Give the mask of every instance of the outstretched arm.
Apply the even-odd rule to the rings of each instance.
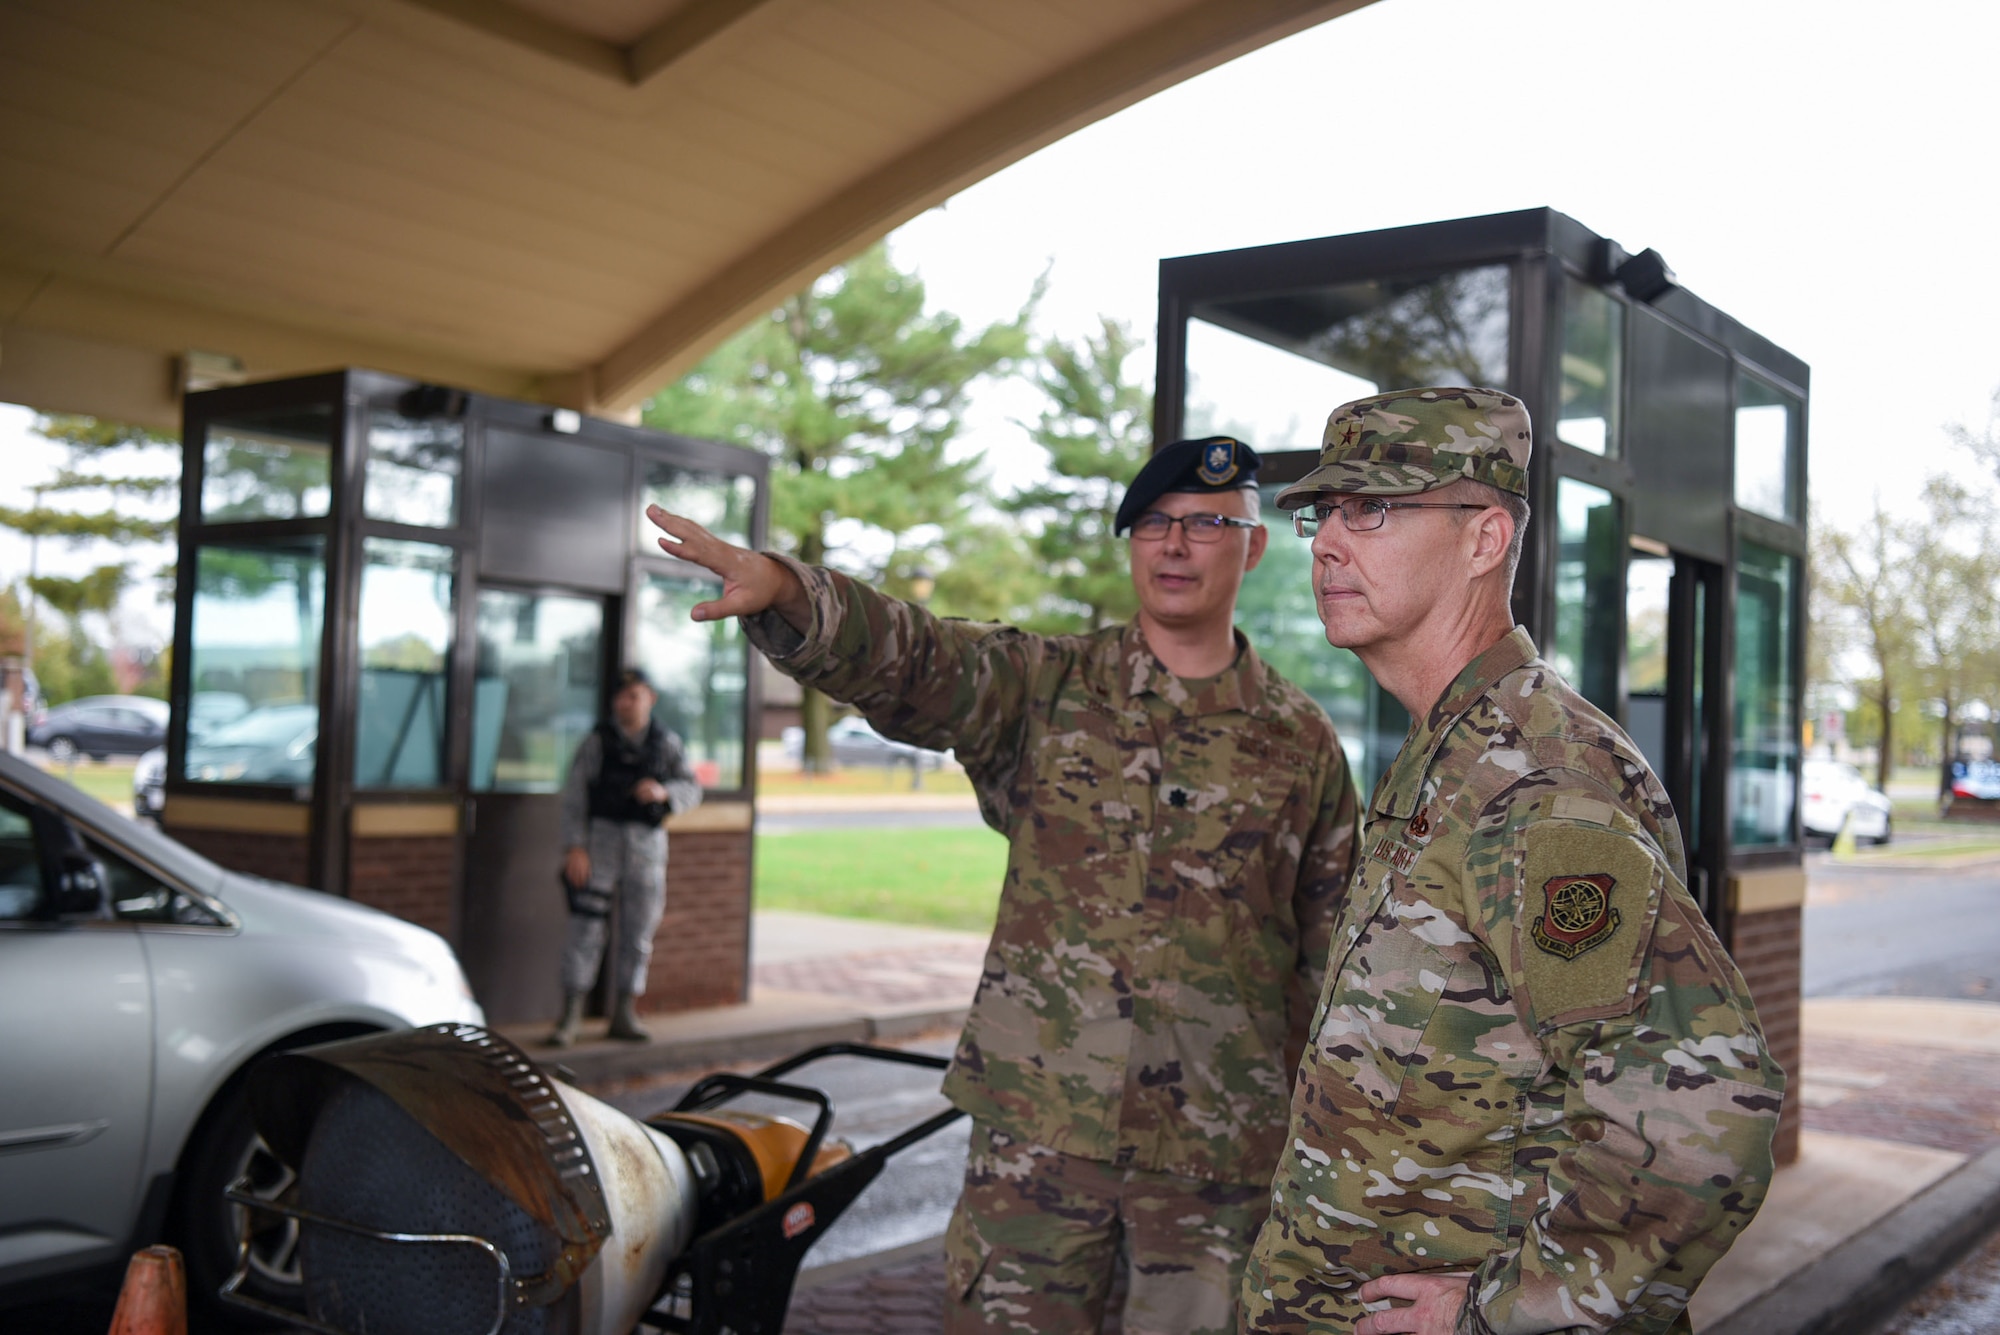
[[[695,621],[713,621],[732,616],[749,617],[772,609],[802,635],[811,627],[811,607],[802,583],[789,568],[767,556],[721,539],[691,520],[650,504],[646,512],[648,519],[665,534],[657,543],[665,553],[708,569],[724,581],[721,597],[695,605],[690,614]]]

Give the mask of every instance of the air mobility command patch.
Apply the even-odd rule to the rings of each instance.
[[[1620,830],[1562,820],[1541,820],[1521,830],[1516,958],[1537,1025],[1544,1026],[1625,1013],[1637,1005],[1638,970],[1657,915],[1664,875],[1657,851],[1640,837]]]
[[[1570,960],[1608,939],[1615,931],[1621,916],[1609,899],[1616,885],[1615,878],[1601,873],[1582,875],[1561,875],[1543,884],[1544,912],[1536,918],[1531,935],[1537,947]]]

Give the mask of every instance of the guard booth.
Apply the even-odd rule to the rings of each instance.
[[[560,789],[577,743],[605,712],[616,671],[639,664],[659,687],[659,719],[682,737],[707,794],[703,807],[671,821],[669,892],[645,1003],[657,1010],[741,1002],[746,990],[756,687],[738,622],[691,623],[690,606],[720,591],[708,572],[663,555],[642,515],[654,500],[743,543],[763,542],[768,464],[762,454],[362,370],[191,393],[184,403],[184,465],[164,829],[224,865],[340,894],[433,928],[453,943],[492,1022],[532,1021],[555,1013],[567,909],[558,885]]]
[[[1531,517],[1514,611],[1547,657],[1581,692],[1622,724],[1667,784],[1689,853],[1690,888],[1747,975],[1776,1059],[1797,1073],[1800,922],[1805,886],[1798,808],[1803,640],[1808,369],[1803,362],[1679,286],[1656,252],[1633,255],[1562,214],[1543,209],[1166,260],[1160,270],[1155,440],[1235,433],[1261,451],[1266,501],[1315,465],[1322,423],[1337,404],[1387,389],[1447,383],[1506,389],[1526,402],[1536,427],[1530,474]],[[1239,599],[1239,622],[1269,662],[1320,699],[1338,727],[1364,794],[1396,755],[1409,719],[1350,653],[1326,645],[1310,588],[1310,550],[1269,506],[1270,550]],[[1797,1155],[1796,1101],[1788,1101],[1778,1143],[1783,1161]]]

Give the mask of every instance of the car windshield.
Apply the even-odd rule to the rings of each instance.
[[[203,735],[202,745],[216,747],[264,747],[285,745],[316,726],[318,709],[310,704],[260,708],[232,722],[217,727]]]

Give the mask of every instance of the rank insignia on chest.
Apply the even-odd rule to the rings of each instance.
[[[1544,884],[1545,912],[1536,919],[1530,936],[1541,949],[1564,959],[1574,959],[1612,935],[1620,921],[1619,911],[1610,904],[1610,894],[1617,881],[1608,874],[1588,874],[1553,877]]]
[[[1169,805],[1177,809],[1186,808],[1190,801],[1190,795],[1187,790],[1177,785],[1166,788],[1166,799]]]
[[[1406,837],[1420,844],[1427,843],[1435,832],[1436,827],[1427,806],[1419,808],[1410,820],[1406,828]]]

